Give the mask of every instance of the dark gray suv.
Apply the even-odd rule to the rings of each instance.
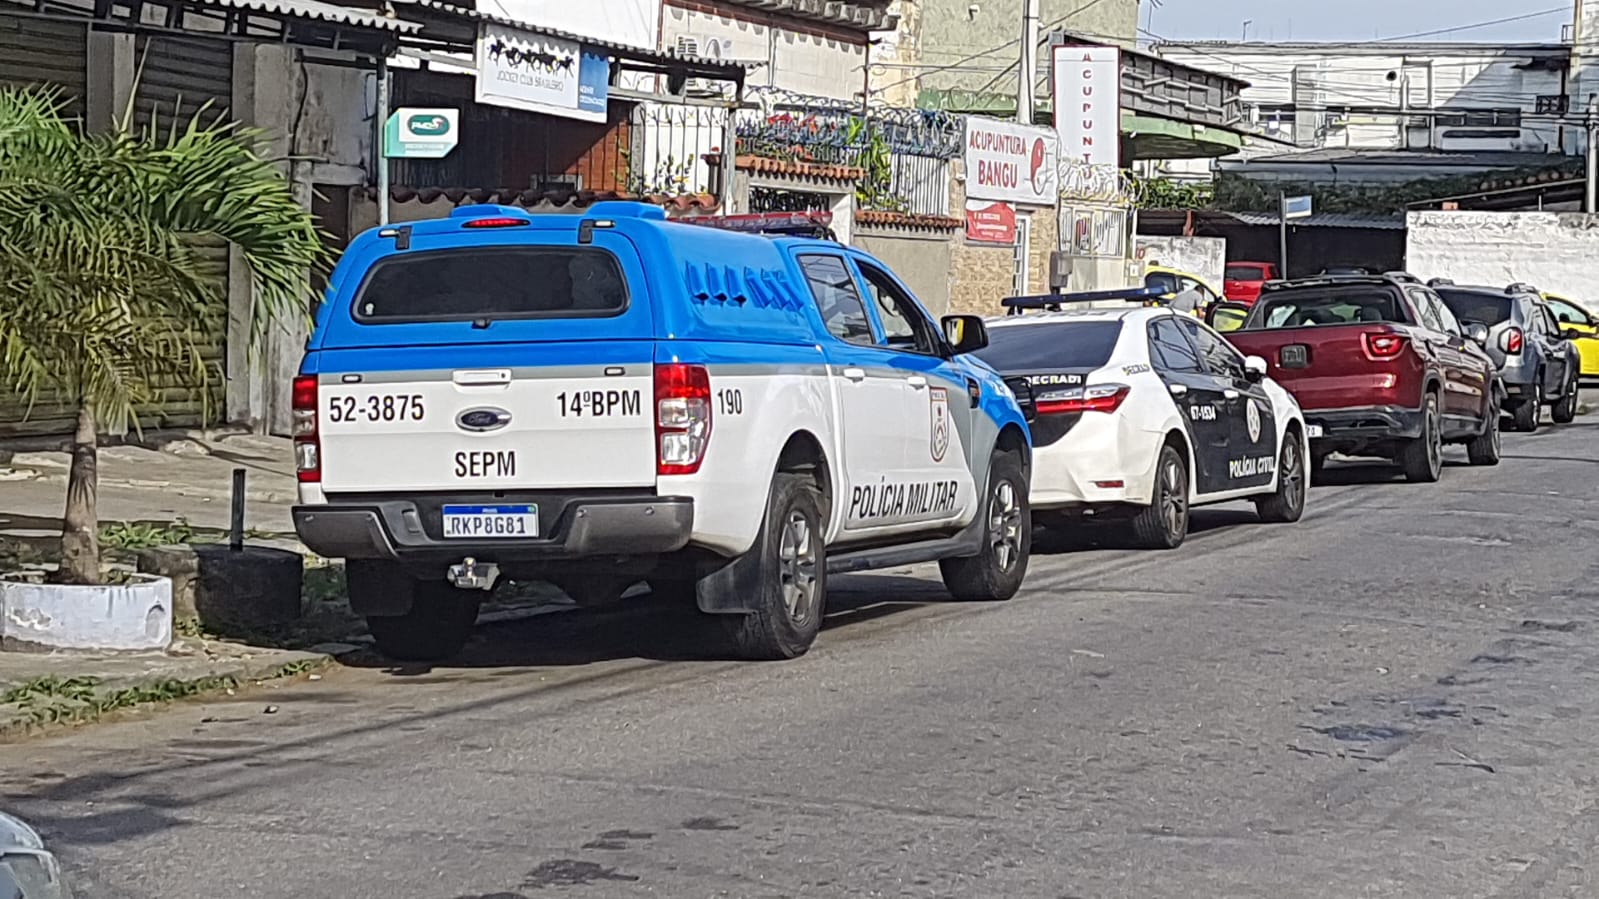
[[[1553,422],[1569,423],[1577,412],[1580,369],[1578,351],[1572,343],[1561,336],[1559,325],[1535,289],[1519,284],[1504,288],[1454,285],[1436,281],[1431,285],[1465,328],[1476,322],[1489,329],[1484,347],[1496,363],[1507,391],[1506,410],[1512,417],[1517,430],[1528,432],[1538,429],[1542,407],[1550,404]]]

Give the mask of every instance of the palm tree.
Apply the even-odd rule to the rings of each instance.
[[[134,409],[156,398],[158,384],[177,376],[202,385],[215,376],[196,351],[196,339],[226,314],[227,300],[191,248],[196,238],[224,239],[243,253],[254,283],[253,344],[279,316],[306,315],[312,295],[308,271],[326,267],[327,253],[312,219],[262,148],[261,134],[198,114],[187,126],[131,128],[131,115],[111,133],[91,133],[63,115],[60,95],[38,88],[0,88],[0,377],[31,403],[53,395],[77,411],[63,527],[61,581],[96,585],[101,577],[96,500],[98,435],[140,427]]]

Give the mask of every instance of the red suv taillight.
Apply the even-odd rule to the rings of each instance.
[[[1122,384],[1100,384],[1077,389],[1041,394],[1035,401],[1035,412],[1039,415],[1048,415],[1093,412],[1111,413],[1116,411],[1130,393],[1130,386]]]
[[[294,377],[292,388],[292,431],[298,481],[304,483],[319,483],[321,479],[320,443],[317,420],[318,400],[318,378],[312,374]]]
[[[684,475],[696,473],[700,468],[711,436],[712,424],[711,391],[708,370],[702,365],[667,363],[654,366],[654,377],[658,475]]]
[[[1363,345],[1368,356],[1374,359],[1390,359],[1396,357],[1404,350],[1407,338],[1403,335],[1383,332],[1369,332],[1362,335]]]
[[[1517,355],[1522,352],[1524,345],[1524,334],[1521,328],[1512,327],[1502,334],[1500,341],[1501,348],[1506,354]]]

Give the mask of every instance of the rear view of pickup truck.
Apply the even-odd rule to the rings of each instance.
[[[1444,443],[1466,444],[1472,464],[1496,464],[1499,457],[1499,424],[1502,394],[1491,359],[1474,338],[1468,337],[1435,293],[1424,286],[1391,276],[1342,276],[1269,284],[1240,327],[1224,335],[1243,352],[1267,359],[1270,376],[1293,394],[1303,409],[1311,442],[1313,465],[1318,468],[1331,453],[1389,458],[1403,467],[1409,481],[1431,482],[1440,478]]]

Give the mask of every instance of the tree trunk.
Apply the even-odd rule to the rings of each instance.
[[[61,577],[66,584],[99,584],[101,579],[97,505],[98,464],[97,453],[97,421],[92,407],[85,401],[79,408],[70,464],[62,543]]]

